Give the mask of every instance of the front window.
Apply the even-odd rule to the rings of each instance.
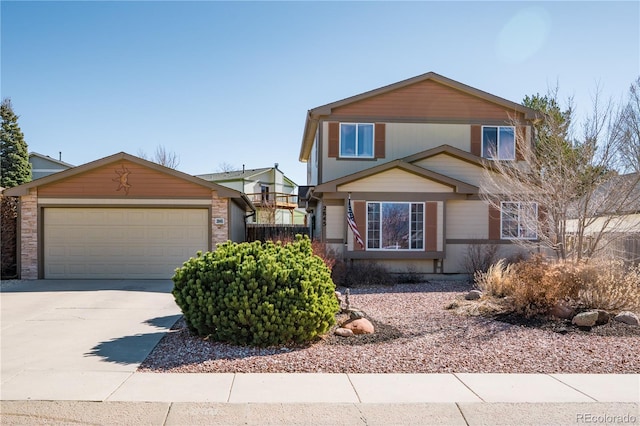
[[[537,203],[531,202],[501,202],[501,239],[526,239],[530,240],[537,239],[538,211],[538,207]]]
[[[340,157],[373,158],[374,134],[374,125],[365,123],[340,123]]]
[[[512,126],[482,126],[482,152],[484,158],[498,160],[515,160],[515,128]]]
[[[367,202],[367,249],[382,250],[424,250],[424,203],[392,202]]]

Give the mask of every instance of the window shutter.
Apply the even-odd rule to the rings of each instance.
[[[478,156],[482,156],[482,151],[481,126],[479,125],[471,125],[470,152],[474,155]]]
[[[501,214],[499,209],[492,205],[489,205],[488,211],[489,227],[489,240],[499,240],[501,237],[500,233],[501,221]]]
[[[339,122],[328,122],[329,129],[328,142],[328,157],[338,158],[339,154]]]
[[[437,212],[438,202],[426,202],[425,205],[425,251],[437,251],[438,242],[437,239],[437,232],[438,228],[437,217]]]
[[[386,131],[386,127],[385,123],[375,123],[375,141],[374,154],[375,158],[385,158],[385,149]]]
[[[356,242],[354,237],[354,251],[361,251],[366,250],[367,239],[366,230],[366,201],[352,201],[352,207],[356,224],[359,232],[362,238],[366,248],[363,248]],[[348,232],[351,232],[350,228]]]
[[[523,150],[525,149],[526,137],[526,126],[517,126],[516,129],[515,141],[516,155],[516,161],[524,161],[524,155]]]

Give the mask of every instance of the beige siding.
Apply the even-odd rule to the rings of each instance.
[[[323,126],[322,161],[322,181],[325,182],[364,170],[386,162],[401,158],[436,147],[447,144],[468,152],[470,148],[470,126],[461,124],[396,123],[386,123],[386,149],[385,158],[375,159],[368,159],[364,161],[335,159],[328,156],[328,123],[324,122]],[[309,177],[313,180],[318,173],[313,166],[309,169],[311,173]],[[316,163],[312,157],[312,164]],[[315,147],[311,152],[315,153]]]
[[[447,254],[443,266],[443,273],[469,273],[465,266],[471,244],[446,244],[446,250]],[[495,255],[496,259],[507,258],[516,256],[526,254],[526,249],[515,244],[510,245],[500,245]]]
[[[339,239],[344,237],[344,226],[345,212],[343,206],[326,206],[326,239]]]
[[[338,190],[344,192],[352,191],[353,192],[452,192],[452,188],[447,186],[399,169],[392,169],[381,173],[346,184],[338,186]]]
[[[483,168],[447,154],[440,154],[433,157],[418,161],[413,164],[438,173],[445,175],[476,186],[484,179],[485,172]]]
[[[386,127],[387,153],[387,159],[397,159],[423,151],[441,146],[446,144],[462,150],[468,152],[470,151],[470,125],[454,124],[410,123],[388,123]]]
[[[447,202],[447,213],[446,234],[448,239],[488,239],[488,206],[484,201],[478,200],[454,200]],[[449,257],[448,251],[446,256]]]

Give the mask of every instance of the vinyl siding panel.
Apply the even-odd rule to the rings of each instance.
[[[375,175],[342,185],[338,186],[338,191],[345,192],[452,192],[452,188],[448,186],[435,182],[405,171],[397,169],[393,169]]]
[[[446,154],[440,154],[433,157],[418,161],[413,164],[438,173],[448,176],[473,185],[478,185],[484,178],[484,169],[478,166]]]
[[[397,159],[423,151],[441,146],[446,144],[467,152],[469,151],[470,126],[463,124],[408,123],[387,123],[387,157],[391,159]]]
[[[335,108],[332,112],[333,117],[348,116],[377,116],[407,118],[454,119],[483,119],[510,120],[509,111],[513,117],[514,112],[505,110],[504,108],[490,102],[430,80],[426,80],[393,91]]]
[[[447,213],[446,234],[448,239],[484,239],[488,238],[488,226],[487,205],[484,201],[478,200],[455,200],[447,202]]]
[[[125,160],[103,166],[38,188],[38,196],[49,197],[110,197],[119,198],[123,197],[134,198],[138,197],[179,198],[211,198],[211,189],[178,178]],[[119,186],[119,175],[124,170],[129,172],[127,181],[130,186],[128,194]]]
[[[326,239],[340,239],[344,238],[344,228],[345,220],[346,216],[344,206],[326,206]]]

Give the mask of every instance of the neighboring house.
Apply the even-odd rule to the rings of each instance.
[[[570,210],[568,215],[569,219],[566,224],[568,248],[574,251],[577,247],[579,228],[583,231],[582,252],[588,254],[603,254],[638,263],[640,259],[640,173],[630,173],[612,177],[590,194],[588,199],[580,199],[580,205]],[[577,222],[580,215],[582,226]]]
[[[310,110],[306,120],[299,159],[307,164],[308,187],[301,187],[301,199],[310,215],[313,236],[322,240],[349,261],[374,260],[387,266],[392,272],[415,271],[421,273],[466,273],[465,260],[473,245],[500,244],[503,253],[517,246],[511,243],[518,238],[536,239],[534,233],[526,232],[520,220],[538,206],[504,202],[502,212],[495,211],[481,198],[480,187],[486,168],[490,168],[492,160],[521,161],[519,145],[532,143],[532,122],[538,115],[534,110],[433,73],[419,76]],[[348,197],[364,246],[355,242],[347,223]]]
[[[245,193],[256,208],[256,215],[248,219],[249,222],[264,224],[305,224],[305,211],[298,208],[298,204],[296,192],[298,186],[281,171],[276,163],[272,168],[245,169],[234,171],[196,175],[200,178]]]
[[[29,162],[32,168],[32,180],[38,179],[52,174],[72,168],[74,166],[63,161],[34,152],[29,153]]]
[[[243,241],[245,236],[245,216],[255,210],[248,198],[239,192],[125,153],[119,153],[89,163],[50,175],[4,191],[4,195],[20,197],[19,223],[19,270],[23,279],[51,278],[65,279],[84,278],[115,278],[168,279],[183,262],[200,251],[213,250],[217,244],[228,240]]]

